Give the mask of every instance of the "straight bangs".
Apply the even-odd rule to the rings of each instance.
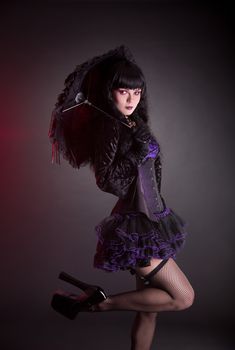
[[[119,63],[115,68],[116,71],[113,77],[112,85],[111,89],[123,88],[127,88],[132,89],[141,88],[143,91],[145,88],[145,80],[142,71],[133,63],[124,61],[124,62]]]

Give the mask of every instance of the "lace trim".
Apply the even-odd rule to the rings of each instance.
[[[166,207],[163,211],[159,213],[155,212],[154,211],[154,216],[155,214],[156,218],[160,220],[161,219],[165,217],[170,214],[171,211],[170,208]]]

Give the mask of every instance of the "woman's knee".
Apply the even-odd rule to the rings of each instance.
[[[188,308],[192,306],[194,302],[195,298],[195,293],[192,287],[190,291],[190,292],[187,296],[185,303],[186,308]]]
[[[193,289],[194,288],[190,288],[183,296],[178,298],[174,300],[174,305],[176,310],[183,310],[188,308],[192,306],[194,302],[195,297],[195,293]]]

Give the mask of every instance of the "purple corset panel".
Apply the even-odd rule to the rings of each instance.
[[[158,188],[154,164],[156,160],[150,157],[138,167],[137,189],[138,197],[138,204],[140,211],[144,212],[148,216],[151,221],[159,221],[159,217],[155,214],[161,214],[162,216],[164,211],[165,207],[163,202]]]

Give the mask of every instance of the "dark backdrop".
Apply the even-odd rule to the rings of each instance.
[[[129,349],[129,334],[134,312],[114,312],[98,314],[81,314],[72,322],[53,312],[49,305],[52,292],[57,288],[73,289],[56,279],[62,269],[84,280],[101,285],[110,294],[135,288],[134,278],[128,273],[121,272],[110,274],[93,268],[92,264],[97,239],[94,230],[96,224],[109,214],[118,197],[99,191],[89,167],[74,171],[64,160],[61,166],[50,164],[51,148],[47,135],[51,113],[58,95],[62,90],[65,77],[80,63],[121,44],[129,46],[146,77],[148,85],[151,127],[162,146],[163,162],[162,194],[167,204],[187,221],[189,234],[184,250],[178,255],[177,262],[192,283],[196,294],[195,304],[189,309],[181,312],[168,312],[159,314],[157,334],[154,345],[161,349],[171,349],[177,347],[181,349],[230,349],[229,327],[232,321],[234,309],[233,255],[234,247],[234,124],[234,72],[233,29],[234,13],[230,2],[132,1],[81,2],[77,1],[43,1],[39,3],[11,2],[2,9],[1,20],[1,163],[1,339],[4,349],[118,349]]]

